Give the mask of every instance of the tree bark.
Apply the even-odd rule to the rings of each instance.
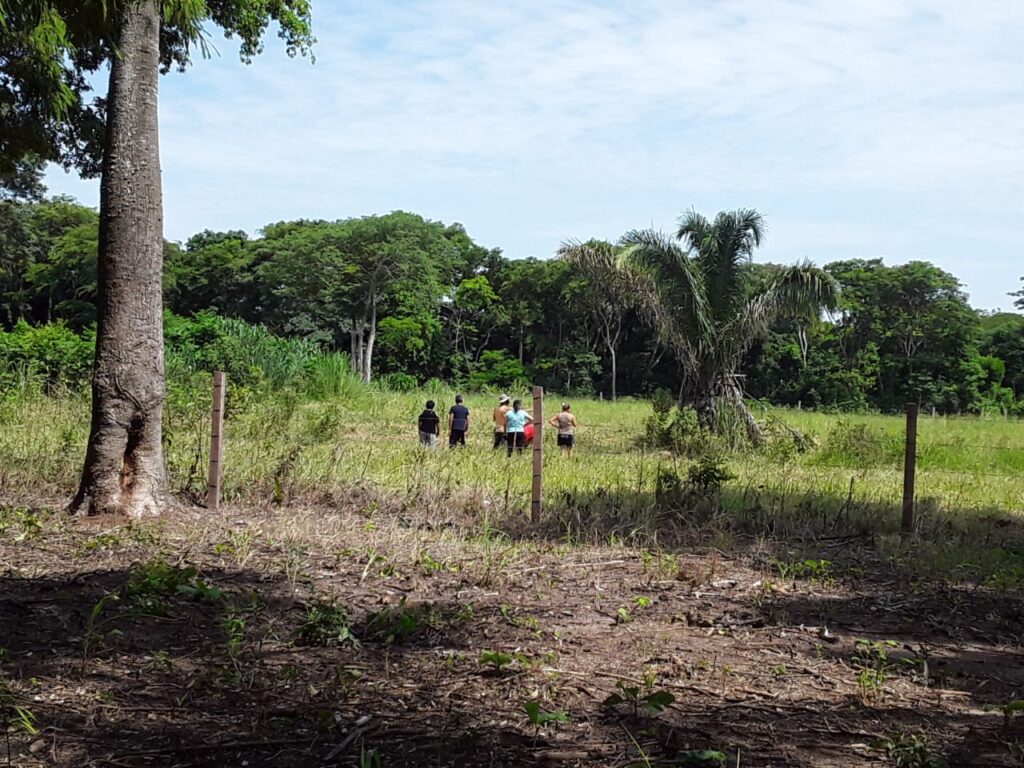
[[[372,379],[372,361],[377,330],[377,302],[375,296],[371,303],[371,307],[368,328],[363,369],[363,381],[368,384]]]
[[[92,388],[92,413],[90,435],[79,489],[70,507],[73,512],[92,514],[120,514],[135,517],[157,514],[168,500],[162,445],[162,410],[165,390],[162,312],[163,216],[158,134],[158,92],[160,9],[158,0],[124,3],[120,12],[118,54],[112,59],[101,187],[97,297],[98,325]]]

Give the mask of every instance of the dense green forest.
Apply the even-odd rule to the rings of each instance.
[[[564,393],[640,395],[679,388],[680,367],[668,343],[642,321],[637,308],[612,300],[607,285],[570,260],[508,259],[498,249],[478,245],[462,227],[432,221],[398,210],[386,215],[330,221],[303,220],[268,224],[255,239],[240,231],[202,231],[181,244],[166,242],[164,283],[170,360],[188,346],[224,336],[232,321],[264,326],[272,333],[316,348],[345,351],[361,376],[404,390],[437,378],[474,390],[530,381]],[[923,260],[893,267],[876,258],[824,264],[841,289],[835,311],[801,321],[785,320],[746,352],[740,374],[747,395],[777,404],[829,409],[893,411],[910,400],[942,412],[1024,412],[1024,317],[1013,313],[985,314],[971,308],[958,278]],[[0,353],[7,382],[31,369],[52,382],[84,387],[88,380],[95,309],[98,215],[67,197],[34,202],[0,201]],[[751,294],[771,275],[773,267],[749,262],[742,283]]]

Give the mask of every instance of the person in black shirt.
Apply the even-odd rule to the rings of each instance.
[[[470,411],[463,403],[463,395],[457,395],[455,399],[455,405],[449,410],[449,447],[453,448],[457,445],[466,446],[466,437],[469,427]]]
[[[418,431],[420,444],[426,447],[435,448],[439,434],[440,419],[438,415],[434,410],[435,404],[433,400],[426,401],[426,409],[418,416]]]

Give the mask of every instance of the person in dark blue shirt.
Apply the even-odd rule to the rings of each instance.
[[[466,434],[468,433],[470,418],[470,411],[463,403],[463,395],[457,395],[455,399],[455,404],[449,411],[449,447],[453,448],[459,445],[466,446]]]

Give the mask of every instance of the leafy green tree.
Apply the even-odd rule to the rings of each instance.
[[[876,347],[879,358],[878,375],[872,390],[872,399],[882,410],[898,410],[908,401],[947,412],[976,410],[980,402],[979,386],[984,378],[975,343],[980,322],[956,278],[930,263],[918,261],[889,267],[879,259],[834,262],[825,268],[839,283],[842,289],[836,326],[842,357],[850,362],[870,343]]]
[[[486,275],[479,274],[462,280],[456,287],[452,299],[443,306],[451,354],[450,367],[456,379],[465,378],[491,340],[497,328],[508,321],[507,312]]]
[[[981,354],[997,359],[1003,363],[1003,375],[998,386],[1009,389],[1017,401],[1024,399],[1024,317],[1014,313],[997,313],[981,316],[978,346]]]
[[[242,59],[248,60],[260,50],[263,33],[272,20],[277,22],[290,52],[305,51],[311,43],[308,0],[39,0],[0,5],[0,74],[10,127],[0,145],[1,175],[32,156],[66,162],[88,173],[96,170],[97,144],[102,145],[97,301],[98,316],[92,423],[81,483],[71,508],[92,513],[123,513],[133,516],[157,513],[166,499],[161,423],[164,392],[162,285],[163,227],[158,131],[158,75],[173,67],[186,68],[196,46],[204,47],[203,26],[209,21],[240,39]],[[102,103],[87,104],[88,75],[110,64],[109,88]],[[100,123],[104,128],[102,142],[96,140]]]
[[[614,246],[608,242],[591,240],[585,243],[566,243],[559,250],[559,256],[582,269],[582,275],[567,286],[564,303],[580,313],[593,328],[599,346],[608,356],[610,364],[611,399],[616,401],[618,389],[618,353],[625,332],[624,324],[634,304],[632,286],[626,271],[616,268],[619,256]]]
[[[744,401],[738,370],[752,345],[767,335],[775,323],[786,317],[804,317],[836,303],[837,285],[827,274],[807,263],[775,268],[769,280],[755,281],[750,265],[753,250],[762,242],[764,231],[762,216],[753,209],[720,212],[713,222],[693,211],[682,215],[674,241],[655,231],[630,231],[620,243],[625,249],[616,266],[625,281],[629,282],[646,318],[674,352],[683,369],[682,401],[694,407],[701,425],[708,430],[723,427],[723,407],[736,409],[744,419],[750,440],[761,442],[760,428]]]
[[[184,248],[176,248],[168,253],[164,263],[164,293],[166,306],[175,313],[188,315],[205,310],[216,310],[227,315],[257,320],[255,308],[258,303],[252,253],[246,233],[241,231],[213,232],[207,230],[190,238]]]
[[[1024,310],[1024,288],[1015,292],[1010,293],[1009,295],[1016,298],[1014,305],[1018,309]],[[1024,277],[1022,277],[1020,281],[1024,282]]]

